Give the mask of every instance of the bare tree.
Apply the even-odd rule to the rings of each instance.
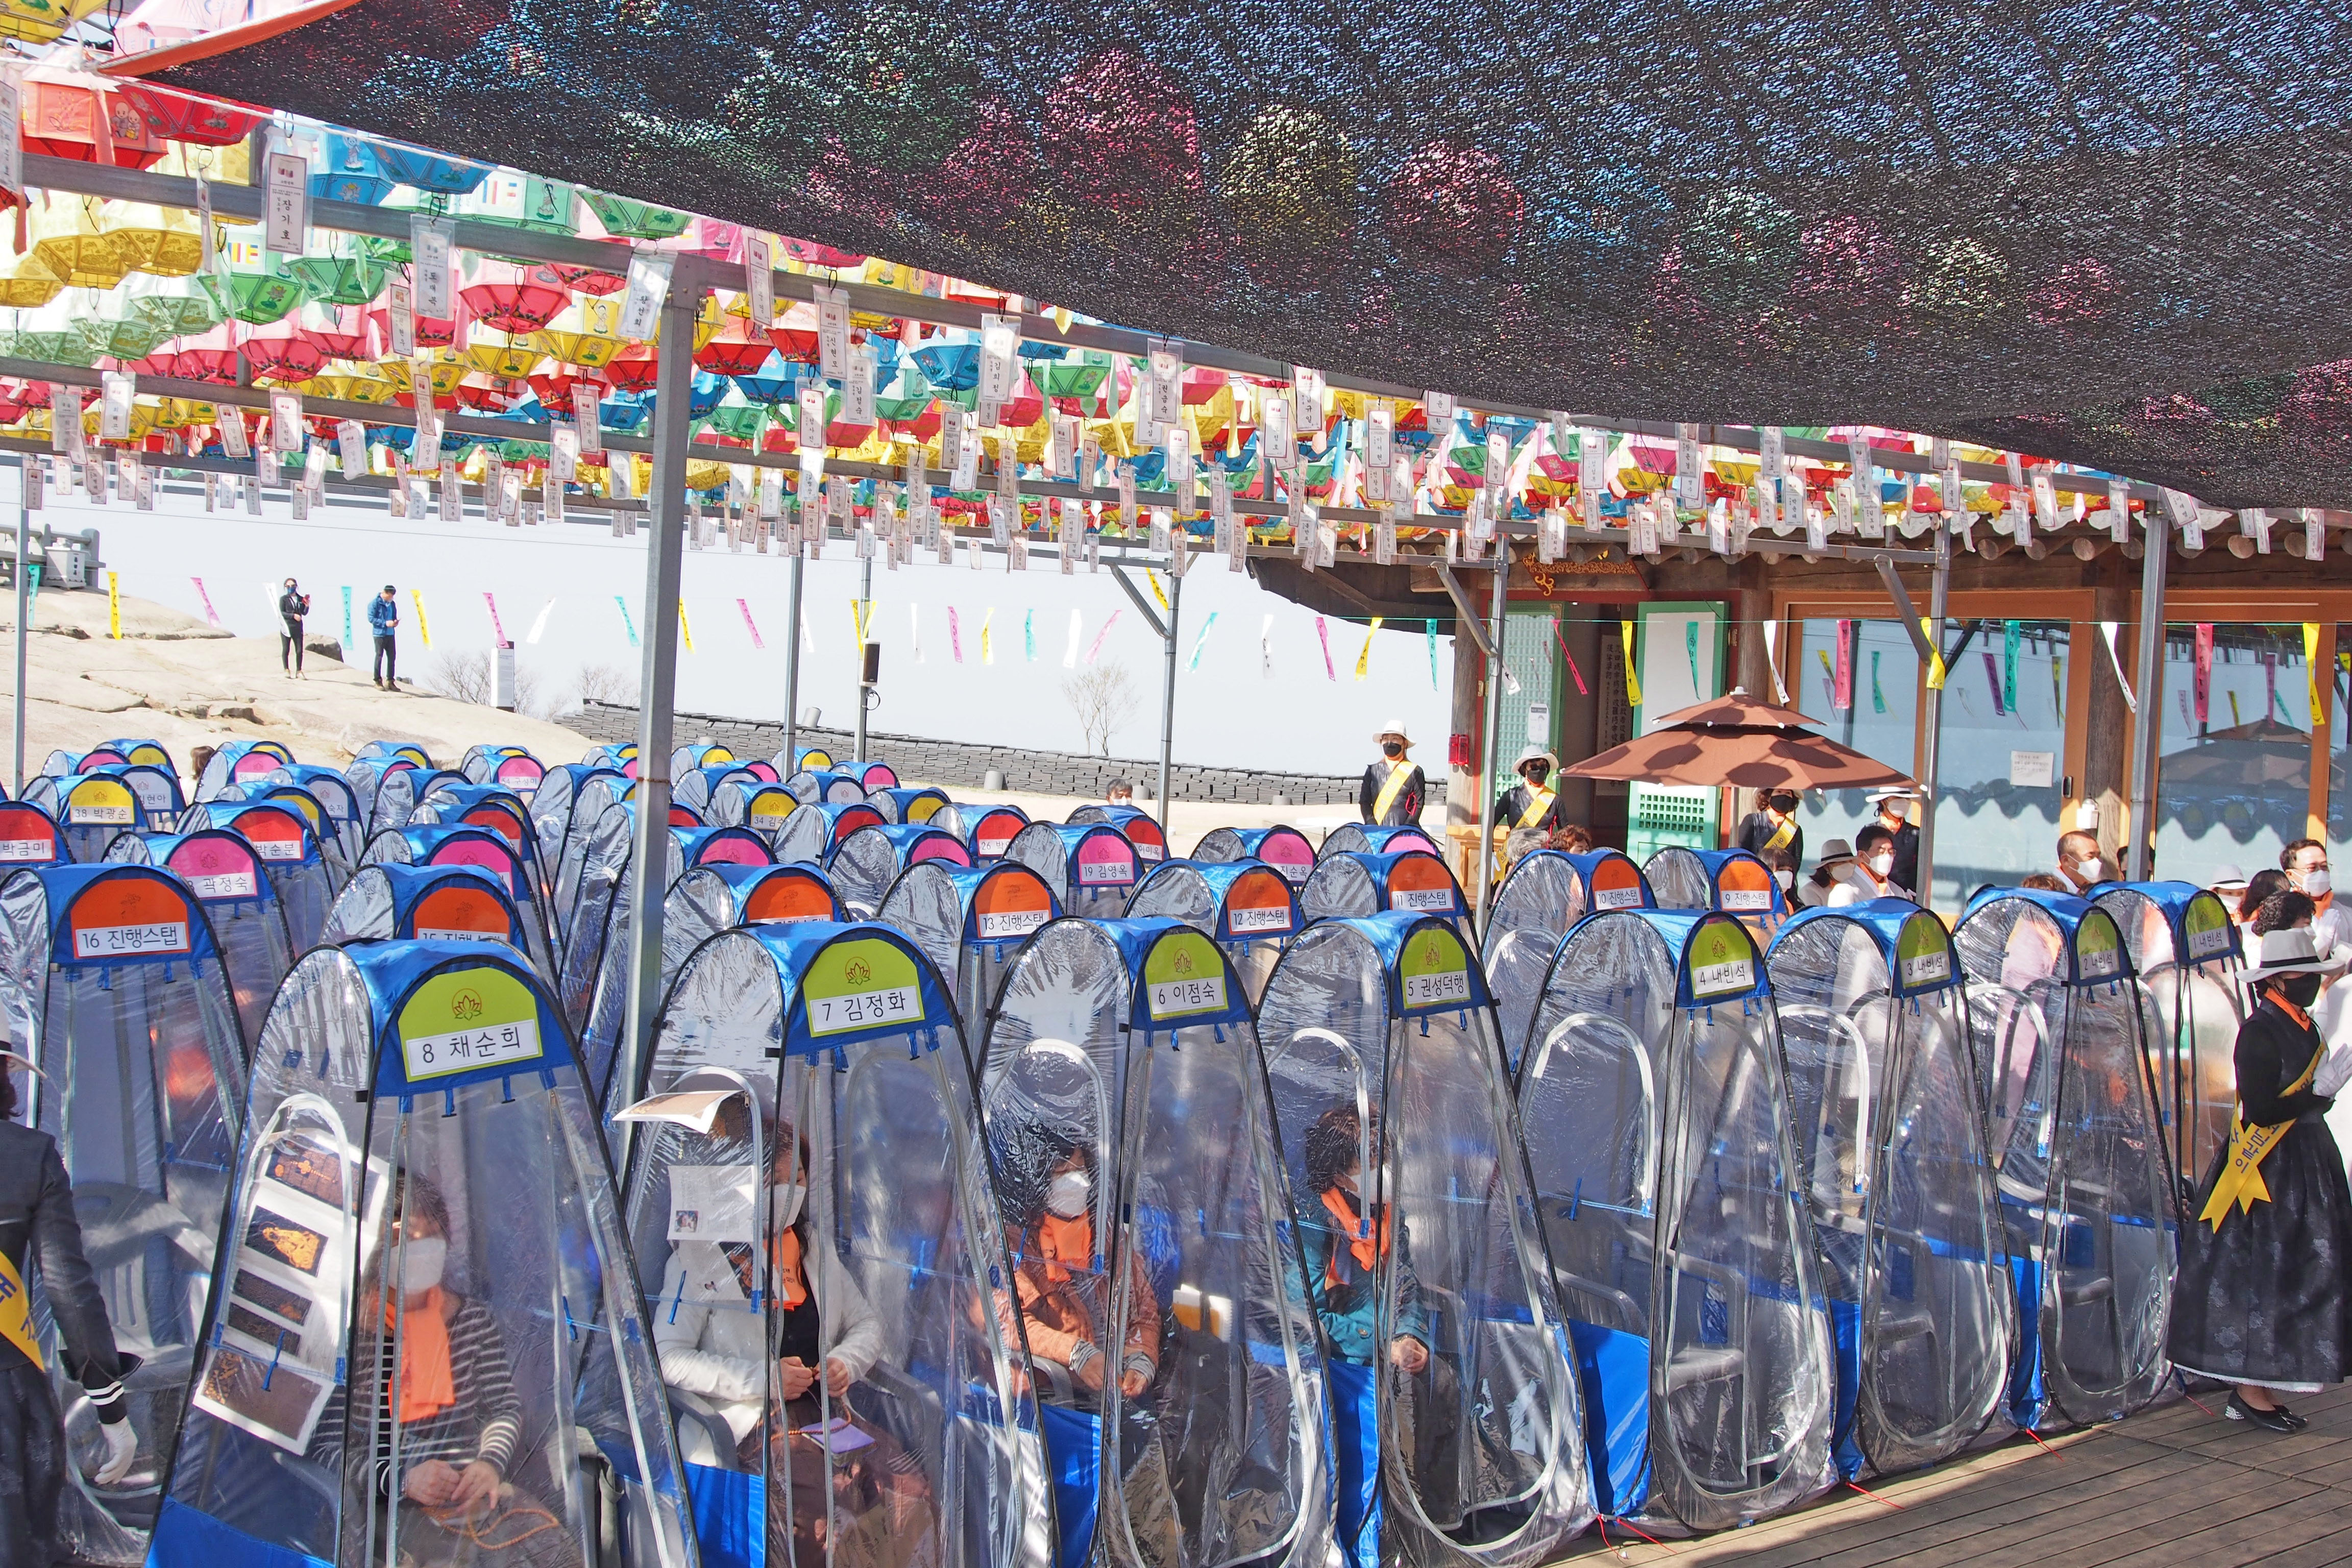
[[[457,700],[491,706],[495,697],[491,655],[485,649],[436,655],[423,681],[427,690]],[[552,704],[542,699],[536,671],[519,662],[516,673],[515,711],[530,718],[551,719]]]
[[[1115,662],[1094,666],[1063,680],[1062,691],[1078,721],[1087,752],[1108,757],[1110,738],[1117,729],[1134,716],[1139,702],[1139,693],[1126,666]]]
[[[569,708],[575,710],[592,701],[627,705],[637,701],[637,678],[629,671],[606,664],[590,664],[576,671],[573,685],[573,699]]]

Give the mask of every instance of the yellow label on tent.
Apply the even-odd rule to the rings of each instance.
[[[1211,940],[1195,930],[1170,932],[1152,947],[1144,963],[1149,1016],[1156,1022],[1194,1015],[1224,1013],[1228,1005],[1225,964]]]
[[[1692,997],[1697,1004],[1746,994],[1756,985],[1756,954],[1752,941],[1737,921],[1722,918],[1706,919],[1692,933],[1685,954]]]
[[[919,970],[912,957],[893,943],[877,936],[839,941],[824,948],[803,974],[801,986],[810,1036],[824,1036],[889,1026],[914,1026],[925,1021],[925,1007]]]
[[[136,822],[136,804],[131,792],[126,785],[110,778],[85,781],[72,789],[67,809],[67,820],[70,824],[131,826]]]
[[[1458,937],[1443,926],[1433,924],[1413,931],[1408,937],[1399,963],[1403,1009],[1408,1012],[1427,1008],[1468,1006],[1472,997],[1466,951]]]
[[[127,759],[131,763],[147,765],[169,767],[169,758],[161,747],[152,744],[142,744],[132,747]]]
[[[1953,979],[1955,968],[1949,937],[1940,920],[1931,912],[1924,911],[1906,919],[1899,933],[1897,944],[1898,986],[1906,992],[1942,984]]]
[[[2074,939],[2076,982],[2087,982],[2116,977],[2123,971],[2123,951],[2119,929],[2105,910],[2095,910],[2084,917],[2077,928]]]
[[[494,965],[452,969],[435,974],[417,987],[401,1011],[397,1026],[405,1076],[411,1083],[488,1068],[510,1068],[542,1059],[545,1052],[540,1030],[538,1001],[530,987],[511,973]]]
[[[757,793],[750,802],[747,821],[749,826],[758,832],[772,832],[782,827],[787,817],[799,805],[798,800],[780,786],[771,786]]]

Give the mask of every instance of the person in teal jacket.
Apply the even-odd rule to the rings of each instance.
[[[1460,1521],[1459,1455],[1454,1451],[1461,1425],[1460,1381],[1449,1359],[1433,1353],[1433,1331],[1410,1259],[1411,1241],[1385,1202],[1366,1200],[1363,1123],[1352,1104],[1327,1110],[1307,1130],[1302,1152],[1312,1205],[1301,1216],[1301,1244],[1309,1292],[1333,1357],[1360,1365],[1377,1364],[1381,1276],[1384,1266],[1393,1273],[1393,1306],[1386,1348],[1386,1384],[1423,1509],[1433,1523],[1445,1529]],[[1374,1118],[1370,1145],[1375,1164],[1381,1158],[1380,1122]]]

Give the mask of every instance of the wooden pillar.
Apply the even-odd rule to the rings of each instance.
[[[1726,668],[1731,672],[1730,685],[1762,701],[1777,700],[1762,625],[1773,613],[1767,562],[1759,554],[1738,563],[1738,588],[1730,595],[1727,609],[1729,619]],[[1722,842],[1730,845],[1732,830],[1745,814],[1760,809],[1761,791],[1733,788],[1721,791]]]
[[[2331,736],[2336,647],[2336,626],[2331,616],[2320,613],[2316,648],[2308,671],[2318,693],[2318,704],[2311,715],[2313,730],[2306,836],[2326,842],[2329,837],[2328,824],[2332,767]]]

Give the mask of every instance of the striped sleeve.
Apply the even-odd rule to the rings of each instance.
[[[492,1465],[504,1476],[512,1465],[520,1434],[519,1402],[512,1383],[510,1367],[492,1314],[478,1303],[467,1300],[450,1328],[453,1381],[461,1405],[480,1423],[475,1457]]]

